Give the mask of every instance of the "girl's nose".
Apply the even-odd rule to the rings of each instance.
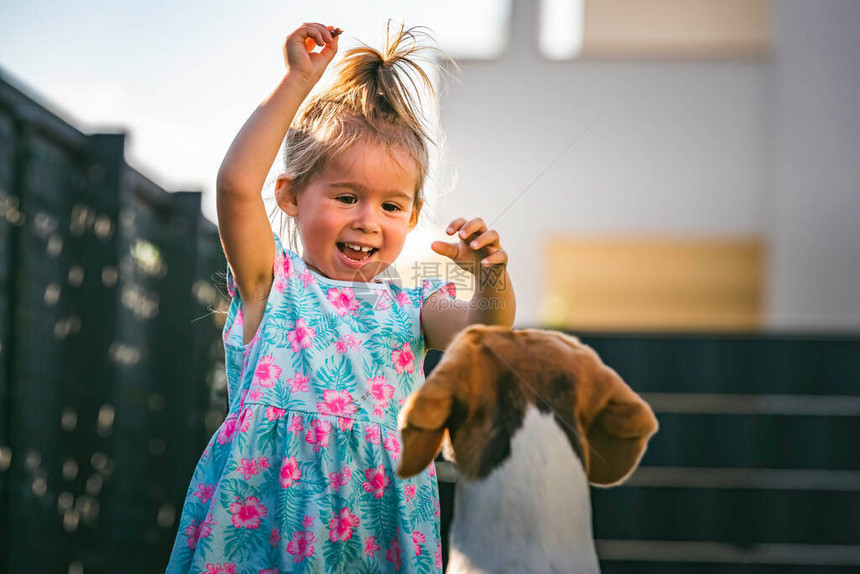
[[[353,222],[353,228],[369,233],[374,233],[380,230],[377,213],[372,205],[365,204],[355,212],[355,218]]]

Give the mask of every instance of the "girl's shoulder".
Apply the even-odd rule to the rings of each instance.
[[[404,304],[408,302],[420,310],[432,294],[438,291],[447,298],[453,299],[456,298],[456,287],[454,283],[450,281],[446,281],[439,278],[422,278],[418,284],[410,287],[404,287],[394,282],[384,281],[381,288],[387,289],[393,297],[397,299],[399,303]]]
[[[277,233],[273,229],[272,233],[275,246],[273,265],[273,283],[277,283],[279,280],[284,281],[307,269],[299,255],[290,249],[285,247]],[[227,268],[226,285],[229,294],[232,299],[237,299],[238,293],[232,272],[228,264]]]

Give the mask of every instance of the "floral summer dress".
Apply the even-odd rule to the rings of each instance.
[[[230,413],[208,444],[194,472],[186,498],[167,572],[261,574],[296,572],[441,572],[438,489],[433,465],[412,479],[400,480],[395,473],[401,450],[396,416],[405,398],[423,383],[424,336],[418,316],[423,303],[436,289],[454,297],[454,284],[426,278],[420,287],[405,289],[389,282],[359,283],[331,280],[309,269],[297,254],[284,248],[275,233],[274,279],[259,330],[248,345],[242,345],[243,306],[228,267],[227,286],[232,299],[223,333]]]

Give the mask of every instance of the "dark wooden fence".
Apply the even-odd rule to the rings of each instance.
[[[595,533],[606,573],[788,572],[827,573],[860,571],[860,408],[860,338],[795,336],[690,336],[686,337],[613,337],[585,338],[653,405],[661,424],[640,469],[626,487],[614,490],[593,490]]]
[[[215,226],[200,216],[200,192],[167,193],[124,162],[124,133],[85,135],[32,98],[0,70],[0,571],[9,573],[156,572],[163,569],[173,541],[181,505],[193,468],[211,429],[204,424],[209,407],[215,410],[214,425],[221,406],[211,399],[223,385],[223,352],[215,307],[224,300],[217,287],[223,284],[224,260]]]

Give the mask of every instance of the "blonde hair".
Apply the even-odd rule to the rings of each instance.
[[[381,52],[365,44],[348,50],[337,66],[337,76],[332,87],[306,100],[286,134],[284,149],[284,174],[291,179],[293,189],[298,193],[338,155],[357,143],[378,145],[387,150],[394,148],[404,151],[413,158],[418,169],[418,176],[413,205],[419,212],[424,203],[424,183],[429,170],[428,144],[435,144],[429,122],[420,105],[422,93],[428,96],[429,104],[437,108],[436,92],[429,77],[418,62],[433,63],[423,55],[429,50],[444,56],[442,52],[433,46],[420,44],[421,39],[432,41],[432,37],[422,26],[405,29],[404,24],[392,36],[390,20],[386,29],[385,46]],[[272,213],[280,212],[280,235],[284,237],[285,223],[289,230],[290,245],[295,251],[297,243],[296,223],[276,205]]]

